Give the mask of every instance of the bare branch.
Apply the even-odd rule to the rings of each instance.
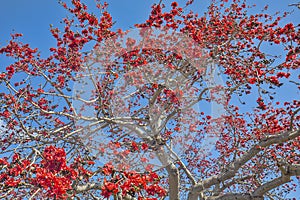
[[[177,167],[173,164],[171,164],[166,167],[166,168],[168,172],[169,178],[169,195],[170,199],[175,200],[179,200],[180,195],[179,188],[180,183],[179,182],[180,178],[179,177],[179,171]]]
[[[190,195],[189,200],[193,200],[197,195],[198,194],[205,189],[210,187],[220,182],[222,182],[229,179],[233,177],[236,173],[243,165],[260,152],[262,147],[267,147],[271,145],[276,144],[282,143],[296,138],[300,136],[300,130],[295,130],[293,131],[287,131],[281,134],[276,135],[267,137],[254,146],[246,153],[234,162],[229,165],[225,168],[227,171],[211,177],[196,184],[190,192],[189,197]],[[297,172],[297,168],[296,168],[291,171]]]
[[[296,6],[299,10],[300,8],[300,2],[298,3],[289,4],[288,6]]]
[[[293,176],[299,176],[300,174],[300,165],[290,165],[287,163],[282,163],[281,169],[283,170],[282,172],[282,176],[272,180],[272,181],[266,183],[257,188],[253,193],[253,195],[262,195],[271,190],[281,185],[290,181],[290,177]]]
[[[253,195],[263,195],[267,192],[281,185],[290,181],[290,177],[288,176],[284,176],[284,175],[278,178],[273,179],[273,180],[262,185],[256,189],[253,193]]]
[[[232,193],[228,193],[230,194],[226,194],[218,197],[212,197],[207,199],[210,200],[263,200],[264,198],[260,196],[254,196],[249,193],[240,194]]]

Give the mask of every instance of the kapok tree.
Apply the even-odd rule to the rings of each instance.
[[[63,31],[51,26],[51,32],[57,43],[48,57],[41,57],[38,49],[20,41],[22,34],[14,34],[8,44],[0,48],[0,53],[14,60],[11,64],[1,69],[0,78],[0,114],[3,126],[1,130],[0,187],[1,198],[14,199],[168,199],[209,199],[213,200],[238,199],[279,199],[294,189],[300,174],[300,159],[299,100],[295,97],[299,90],[299,26],[290,23],[279,26],[280,20],[288,14],[273,16],[263,13],[251,15],[246,12],[252,8],[243,1],[213,1],[202,17],[192,11],[188,12],[189,0],[183,9],[175,1],[170,5],[161,3],[153,5],[148,21],[136,25],[136,30],[124,31],[113,27],[113,19],[107,11],[107,3],[96,5],[100,12],[99,18],[89,12],[87,6],[78,0],[72,0],[71,5],[60,2],[73,17],[64,19],[65,26]],[[280,49],[280,56],[270,53],[267,49]],[[291,94],[281,88],[286,88],[296,95]]]

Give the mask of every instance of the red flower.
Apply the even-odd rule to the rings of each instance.
[[[171,7],[172,5],[173,9],[177,7],[178,5],[178,3],[176,2],[172,2]]]
[[[134,151],[138,151],[139,149],[139,148],[136,142],[132,141],[132,147]]]
[[[249,78],[248,81],[250,84],[255,84],[256,82],[256,78],[252,77],[254,78]]]
[[[117,184],[109,182],[105,179],[104,178],[104,182],[103,185],[101,189],[102,189],[101,194],[102,195],[106,198],[110,197],[112,194],[116,194],[119,191],[118,186]]]
[[[109,164],[105,164],[102,170],[102,172],[104,175],[108,175],[112,174],[113,170],[113,166],[112,165],[108,163]]]
[[[11,116],[9,111],[7,110],[6,110],[0,115],[6,118],[9,118]]]

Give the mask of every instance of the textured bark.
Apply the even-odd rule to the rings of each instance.
[[[195,193],[191,192],[190,192],[188,196],[188,200],[198,200],[198,197],[199,195]]]
[[[179,182],[180,180],[179,175],[179,171],[175,165],[173,164],[171,164],[166,167],[169,177],[169,198],[173,200],[179,200],[180,193],[179,190]]]
[[[94,183],[86,183],[88,184],[80,185],[75,186],[75,188],[76,192],[80,193],[93,189],[101,189],[101,187],[102,185]]]
[[[231,194],[227,194],[217,197],[208,198],[208,200],[263,200],[265,199],[261,196],[254,196],[250,194],[246,193],[248,194],[237,194],[233,193]]]
[[[80,185],[76,186],[75,189],[77,193],[82,193],[93,189],[98,190],[100,190],[102,186],[102,185],[95,183],[86,183],[88,184]],[[123,196],[120,194],[119,194],[115,196],[115,199],[118,200],[137,200],[136,198],[131,196],[132,195],[126,194],[128,195]]]

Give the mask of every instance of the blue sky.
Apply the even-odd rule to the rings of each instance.
[[[47,55],[50,47],[55,46],[56,42],[51,36],[49,30],[50,24],[52,24],[59,27],[61,19],[67,16],[66,11],[58,4],[56,0],[1,0],[0,15],[0,46],[6,45],[10,38],[10,33],[15,32],[19,32],[24,34],[22,41],[31,44],[32,47],[37,47],[42,51],[42,55]],[[116,28],[129,29],[136,23],[142,22],[146,20],[151,9],[151,5],[160,0],[115,0],[113,1],[109,1],[109,10],[115,22],[116,20]],[[275,11],[281,11],[281,12],[294,10],[293,14],[283,21],[286,22],[292,21],[296,24],[300,24],[300,10],[295,7],[289,7],[288,4],[299,2],[296,0],[248,0],[248,3],[252,4],[257,4],[257,11],[261,10],[265,4],[269,4],[269,13],[275,13]],[[207,0],[195,0],[195,5],[192,6],[193,10],[202,13],[210,2]],[[2,61],[0,65],[1,72],[5,67],[6,63]],[[295,192],[294,197],[300,196],[300,186],[298,186],[298,196]],[[165,4],[169,4],[173,1],[165,0]],[[94,0],[85,0],[93,4]],[[184,1],[180,0],[181,6]]]

